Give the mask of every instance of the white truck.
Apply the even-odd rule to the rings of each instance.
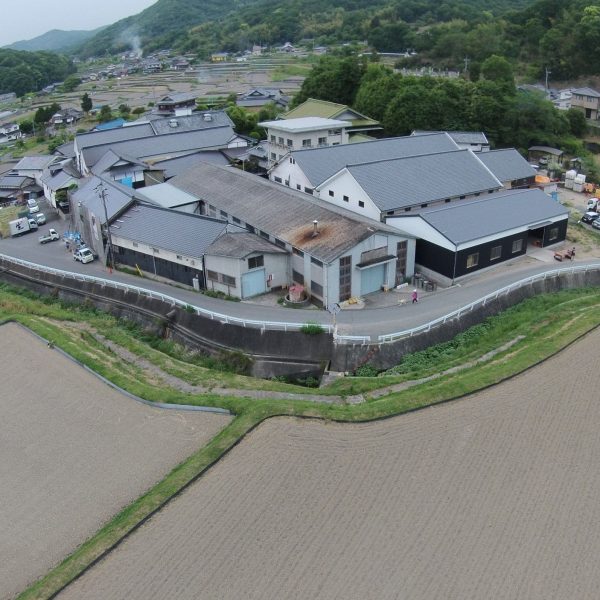
[[[31,231],[38,229],[38,225],[35,219],[26,217],[22,217],[9,222],[9,227],[11,236],[15,237]]]
[[[598,212],[600,207],[599,208],[600,199],[598,198],[592,198],[588,200],[587,205],[587,211],[594,211]]]

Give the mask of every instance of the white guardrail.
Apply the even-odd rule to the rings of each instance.
[[[566,267],[543,272],[520,280],[493,292],[450,313],[420,326],[394,333],[378,335],[378,343],[388,343],[420,333],[429,331],[437,326],[441,325],[452,319],[459,318],[462,314],[470,311],[479,306],[484,306],[488,301],[497,299],[500,296],[509,292],[538,281],[568,273],[585,272],[595,270],[600,270],[600,263],[595,263],[586,265]]]
[[[27,267],[38,271],[57,275],[81,281],[88,282],[136,293],[145,296],[161,300],[188,310],[192,309],[197,315],[201,315],[225,324],[233,324],[265,330],[300,331],[307,323],[268,321],[246,319],[212,311],[155,291],[140,287],[101,278],[48,267],[6,255],[0,254],[0,258],[10,263]],[[333,326],[329,324],[320,324],[324,332],[333,333]]]

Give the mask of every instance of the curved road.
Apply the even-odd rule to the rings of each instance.
[[[547,263],[524,257],[508,264],[499,265],[496,269],[476,275],[459,285],[439,290],[435,293],[422,297],[418,304],[354,310],[343,310],[337,316],[338,334],[343,335],[370,336],[373,341],[380,335],[393,333],[428,323],[503,287],[530,276],[559,268],[580,265],[600,265],[598,260],[577,260],[566,263]],[[209,310],[247,319],[295,323],[313,321],[325,324],[333,322],[331,315],[325,311],[289,309],[277,306],[268,306],[244,302],[235,303],[208,297],[193,291],[115,271],[111,273],[97,261],[84,265],[73,260],[62,241],[44,245],[37,243],[38,234],[33,233],[17,238],[0,239],[0,253],[16,257],[50,267],[91,275],[156,291]],[[61,222],[53,221],[49,224],[62,232]],[[48,224],[40,228],[40,233],[47,230]]]

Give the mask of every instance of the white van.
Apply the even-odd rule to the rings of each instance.
[[[88,263],[94,261],[94,255],[90,249],[86,247],[82,247],[74,252],[73,256],[74,260],[79,261],[83,263]]]

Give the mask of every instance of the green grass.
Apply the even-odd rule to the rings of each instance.
[[[344,379],[328,391],[351,393],[370,390],[397,382],[412,380],[468,362],[523,334],[523,339],[486,362],[417,386],[354,406],[322,404],[299,400],[252,399],[236,396],[218,396],[214,394],[188,394],[147,380],[139,368],[117,357],[86,330],[88,326],[100,332],[109,339],[169,372],[204,382],[218,380],[222,376],[229,386],[239,388],[245,383],[249,389],[274,389],[306,392],[306,389],[275,382],[266,382],[228,373],[214,373],[187,360],[175,346],[166,353],[137,339],[137,332],[109,316],[89,308],[69,306],[51,298],[40,299],[28,292],[18,292],[0,284],[0,320],[13,319],[19,321],[127,391],[151,401],[225,407],[237,416],[207,444],[175,468],[159,483],[118,514],[57,567],[19,596],[20,600],[48,598],[82,571],[88,565],[188,484],[198,477],[255,426],[267,418],[284,415],[312,417],[349,422],[365,421],[398,414],[462,396],[499,382],[534,365],[557,352],[600,323],[600,295],[597,289],[572,290],[533,298],[465,332],[453,340],[407,358],[395,376]]]

